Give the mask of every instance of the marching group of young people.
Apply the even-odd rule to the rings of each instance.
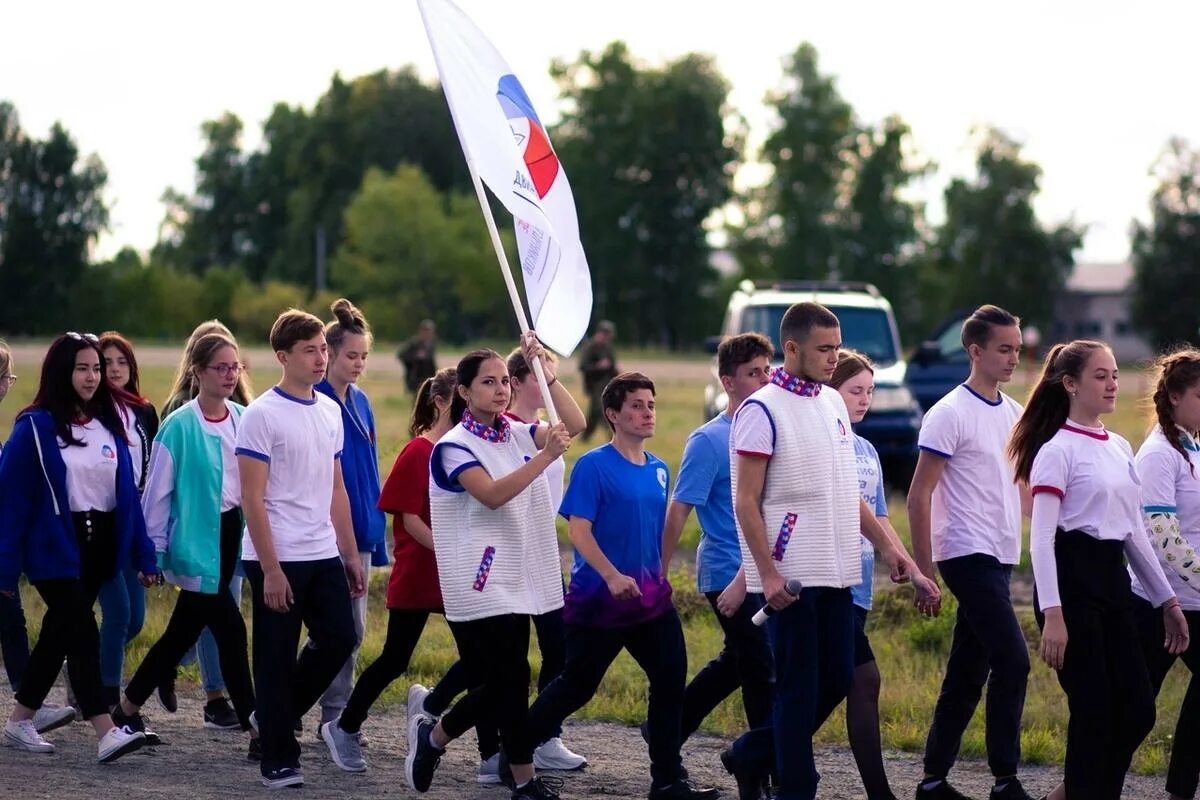
[[[1011,569],[1020,559],[1022,515],[1030,516],[1040,655],[1057,673],[1070,707],[1064,780],[1050,799],[1118,800],[1133,753],[1154,723],[1156,693],[1177,656],[1194,669],[1189,625],[1200,618],[1200,568],[1192,548],[1200,531],[1200,488],[1192,457],[1200,452],[1200,351],[1181,350],[1159,359],[1153,430],[1138,453],[1101,422],[1115,407],[1119,377],[1111,351],[1101,342],[1077,341],[1051,349],[1025,408],[1000,391],[1018,365],[1020,321],[995,306],[980,307],[962,326],[972,374],[925,415],[908,505],[913,548],[911,557],[889,523],[880,458],[852,428],[871,407],[874,365],[843,346],[837,316],[814,302],[790,307],[781,322],[782,367],[768,338],[751,332],[723,340],[716,359],[728,409],[689,437],[673,490],[669,467],[646,449],[656,421],[654,383],[638,372],[609,379],[598,400],[612,440],[579,457],[566,484],[563,454],[589,423],[531,332],[509,356],[477,349],[418,386],[407,443],[381,488],[373,410],[358,386],[372,342],[366,319],[346,300],[337,301],[330,324],[294,309],[279,316],[269,336],[283,377],[253,402],[235,338],[219,322],[204,323],[190,337],[161,423],[140,390],[134,349],[119,335],[63,334],[50,345],[35,398],[18,416],[0,457],[0,646],[16,699],[4,738],[33,753],[54,751],[42,734],[80,717],[93,724],[101,763],[158,742],[139,711],[155,691],[170,708],[177,667],[195,646],[207,696],[205,726],[244,731],[266,787],[301,786],[299,720],[319,703],[320,737],[341,770],[366,771],[364,722],[376,698],[406,671],[430,613],[444,613],[460,656],[435,687],[409,687],[406,781],[417,793],[429,790],[446,747],[473,727],[478,734],[480,783],[506,783],[515,798],[556,798],[563,782],[538,771],[577,769],[587,763],[562,742],[562,722],[590,699],[624,648],[647,675],[650,800],[717,798],[718,790],[693,784],[681,761],[681,745],[723,700],[740,688],[749,730],[720,756],[743,800],[816,798],[813,734],[844,699],[851,747],[869,800],[893,798],[880,746],[880,676],[866,631],[877,553],[896,583],[912,583],[920,612],[940,613],[940,578],[958,602],[953,642],[929,734],[918,800],[962,799],[947,778],[986,684],[987,760],[996,780],[990,800],[1029,799],[1017,775],[1029,651],[1010,598]],[[692,509],[699,517],[698,582],[724,632],[723,650],[688,683],[684,635],[666,572]],[[1166,791],[1174,798],[1193,798],[1200,773],[1200,689],[1191,686],[1180,711]],[[365,631],[368,570],[388,563],[385,512],[395,517],[383,652],[354,682],[355,659]],[[121,690],[124,648],[142,626],[144,588],[167,580],[180,590],[167,627]],[[30,651],[17,587],[22,573],[47,606],[37,641]],[[565,517],[575,562],[564,585],[555,524]],[[536,700],[529,704],[531,622],[542,654]],[[239,604],[243,576],[252,592],[253,661]],[[45,702],[65,662],[72,708]],[[0,401],[15,379],[10,353],[0,346]],[[562,417],[555,425],[540,420],[548,399]],[[542,362],[549,399],[531,372]]]

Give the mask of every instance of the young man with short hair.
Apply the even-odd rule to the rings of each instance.
[[[612,662],[624,648],[637,662],[649,679],[648,733],[652,783],[649,800],[714,800],[717,790],[696,788],[684,777],[680,754],[680,714],[686,677],[686,653],[681,623],[673,605],[671,587],[662,571],[662,534],[670,476],[666,464],[645,449],[645,441],[655,434],[655,391],[653,381],[639,373],[622,373],[609,382],[601,396],[604,415],[612,431],[612,441],[585,454],[576,462],[559,512],[569,520],[569,536],[575,548],[575,560],[565,601],[566,659],[562,673],[541,691],[529,712],[529,728],[533,741],[544,741],[564,719],[591,699]]]
[[[763,592],[774,613],[767,622],[774,658],[776,693],[771,725],[742,735],[721,759],[737,780],[740,799],[758,799],[762,780],[774,765],[778,779],[776,798],[780,800],[814,800],[819,779],[814,763],[812,741],[817,724],[847,696],[853,675],[854,633],[850,587],[861,583],[861,533],[876,546],[896,581],[914,580],[919,608],[927,608],[938,599],[936,586],[920,576],[906,553],[889,537],[860,496],[853,438],[846,406],[839,393],[824,386],[834,372],[841,343],[840,321],[825,306],[805,301],[788,308],[779,327],[785,361],[767,384],[744,401],[735,417],[731,434],[733,465],[731,481],[748,591]],[[799,580],[798,594],[789,593],[787,583]]]
[[[1026,641],[1010,600],[1011,573],[1021,554],[1021,515],[1028,502],[1014,479],[1014,468],[1005,451],[1009,437],[1023,407],[999,390],[1018,366],[1022,339],[1018,319],[999,307],[984,304],[962,324],[962,342],[972,362],[968,380],[941,399],[925,415],[919,437],[920,455],[907,500],[914,554],[923,573],[933,580],[935,561],[946,585],[959,601],[949,660],[926,744],[923,779],[915,793],[917,800],[963,800],[946,778],[957,757],[962,737],[987,683],[986,738],[989,766],[996,780],[990,800],[1026,800],[1030,798],[1016,777],[1020,754],[1020,727],[1030,664]]]
[[[328,358],[322,321],[295,309],[282,313],[272,328],[269,341],[282,368],[282,380],[251,403],[240,420],[237,448],[247,532],[242,545],[244,569],[253,589],[253,662],[257,703],[255,718],[262,744],[261,782],[269,788],[304,785],[293,725],[314,705],[346,661],[357,642],[350,601],[365,592],[365,581],[357,550],[340,463],[343,440],[342,414],[336,403],[313,389],[324,377]],[[313,644],[296,657],[302,623]]]
[[[773,693],[773,663],[765,628],[753,624],[752,617],[765,603],[762,594],[747,592],[733,508],[730,479],[729,440],[733,417],[744,400],[771,380],[770,360],[775,350],[769,338],[759,333],[746,333],[724,339],[717,349],[717,372],[728,401],[725,411],[694,431],[687,439],[663,534],[663,573],[667,575],[672,555],[691,511],[695,507],[701,528],[696,560],[698,590],[707,598],[723,631],[724,645],[720,653],[697,673],[685,689],[680,740],[686,740],[724,699],[740,688],[749,730],[769,724]]]

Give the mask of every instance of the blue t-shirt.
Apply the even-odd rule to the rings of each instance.
[[[697,589],[702,593],[725,590],[741,566],[741,550],[735,524],[731,490],[729,443],[732,419],[723,412],[693,432],[686,442],[673,499],[695,507],[701,530],[697,554]]]
[[[618,601],[611,594],[601,576],[576,551],[565,601],[564,620],[570,624],[610,628],[638,624],[658,617],[672,608],[670,584],[662,573],[661,540],[665,516],[670,473],[665,463],[647,452],[644,465],[635,465],[627,460],[609,443],[584,454],[575,464],[560,509],[563,518],[580,517],[591,521],[593,535],[599,547],[619,572],[635,579],[642,597]]]
[[[880,460],[876,450],[869,441],[854,433],[854,444],[859,483],[860,495],[867,506],[873,509],[877,517],[886,517],[888,513],[885,488]],[[875,554],[874,546],[865,537],[861,537],[862,583],[851,588],[852,601],[856,605],[867,610],[872,609],[873,585]]]

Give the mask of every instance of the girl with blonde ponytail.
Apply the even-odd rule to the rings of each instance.
[[[1167,577],[1178,598],[1190,632],[1200,633],[1200,568],[1194,548],[1200,545],[1200,476],[1195,469],[1200,450],[1197,434],[1200,429],[1200,350],[1185,348],[1162,356],[1156,361],[1157,379],[1150,400],[1155,424],[1136,456],[1137,473],[1141,483],[1142,509],[1147,529]],[[1200,780],[1200,681],[1195,677],[1200,671],[1200,650],[1192,647],[1181,655],[1193,676],[1178,714],[1165,790],[1173,798],[1193,798]],[[1167,634],[1162,617],[1149,602],[1148,594],[1136,577],[1132,583],[1135,611],[1152,687],[1156,696],[1177,656],[1161,647]]]

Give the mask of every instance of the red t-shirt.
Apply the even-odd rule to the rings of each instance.
[[[393,515],[394,555],[387,596],[387,608],[392,609],[406,609],[442,611],[443,605],[434,552],[417,542],[404,527],[401,514],[406,513],[416,515],[427,525],[431,525],[429,490],[429,465],[434,443],[419,435],[407,444],[399,454],[382,489],[378,505],[380,509]]]

